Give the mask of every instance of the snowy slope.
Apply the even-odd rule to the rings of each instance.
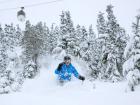
[[[23,87],[20,92],[18,92],[6,95],[0,95],[0,105],[140,105],[140,98],[139,100],[140,94],[140,89],[136,89],[139,91],[133,92],[129,92],[127,93],[123,90],[125,90],[125,82],[111,84],[113,83],[108,83],[100,82],[96,81],[93,83],[86,81],[83,83],[80,81],[76,79],[71,82],[66,84],[62,87],[57,85],[56,83],[56,79],[54,73],[54,71],[57,66],[61,61],[59,60],[55,60],[50,57],[51,58],[47,57],[43,59],[42,60],[42,66],[40,74],[34,79],[28,80],[25,82]],[[79,69],[83,69],[81,68],[85,65],[81,65],[83,66],[77,65],[81,63],[76,63],[76,61],[73,61],[74,65],[76,65],[76,68],[78,68],[79,72],[82,73]]]

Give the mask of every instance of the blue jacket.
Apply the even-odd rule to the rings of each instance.
[[[69,80],[70,82],[72,75],[73,74],[77,79],[79,76],[79,74],[75,68],[72,64],[67,65],[64,63],[63,63],[60,70],[58,70],[58,68],[55,70],[55,74],[59,74],[58,75],[59,80]]]

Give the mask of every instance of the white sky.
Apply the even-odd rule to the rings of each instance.
[[[137,10],[140,9],[140,0],[63,0],[63,1],[55,3],[44,5],[29,8],[25,8],[26,16],[28,17],[25,19],[29,20],[34,24],[40,21],[46,22],[49,27],[52,23],[60,24],[59,23],[60,15],[62,10],[69,10],[71,13],[72,19],[74,23],[74,25],[80,24],[81,25],[85,25],[88,29],[88,25],[93,24],[94,29],[96,29],[96,25],[97,15],[99,11],[105,12],[106,8],[107,5],[111,3],[113,6],[114,4],[114,13],[117,18],[117,19],[121,26],[125,28],[129,34],[130,31],[131,33],[131,26],[133,21],[135,21],[135,18],[134,18],[138,12]],[[0,0],[0,9],[10,8],[17,7],[21,7],[21,6],[33,4],[42,2],[47,1],[52,1],[50,0]],[[17,19],[17,11],[21,8],[13,10],[5,11],[0,11],[0,22],[3,26],[6,23],[10,23],[19,24],[22,28],[24,25],[24,23],[19,22]]]

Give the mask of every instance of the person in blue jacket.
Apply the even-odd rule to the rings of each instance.
[[[64,62],[60,63],[55,71],[55,75],[56,73],[58,75],[58,79],[60,83],[64,83],[66,81],[71,81],[72,75],[73,75],[77,78],[83,81],[85,80],[85,77],[80,75],[75,68],[71,63],[71,58],[69,56],[65,56],[64,58]]]

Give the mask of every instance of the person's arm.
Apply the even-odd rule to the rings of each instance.
[[[76,78],[79,78],[79,74],[75,68],[76,67],[72,66],[72,70],[74,70],[72,72]]]
[[[55,74],[59,74],[60,72],[60,70],[59,72],[57,68],[55,71]]]
[[[80,75],[75,68],[76,67],[71,66],[73,67],[73,73],[75,77],[83,81],[85,80],[85,77]]]
[[[62,65],[65,63],[62,63],[64,62],[60,63],[55,71],[55,74],[60,74],[62,67]]]

